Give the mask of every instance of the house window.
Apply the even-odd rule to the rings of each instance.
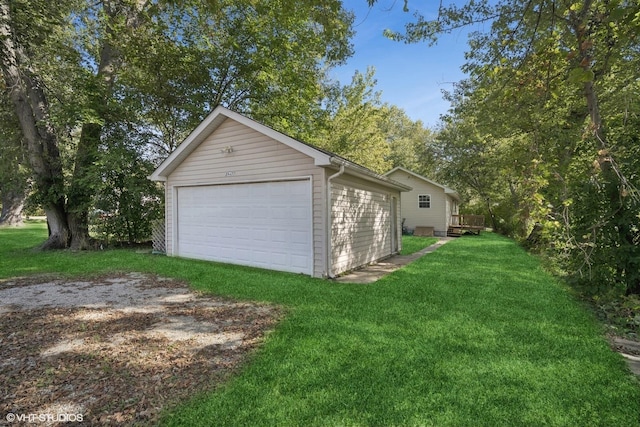
[[[431,206],[431,196],[429,195],[418,195],[418,202],[419,208],[430,208]]]

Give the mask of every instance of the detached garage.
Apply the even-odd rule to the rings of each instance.
[[[228,109],[217,107],[158,168],[151,176],[152,180],[165,182],[166,208],[166,246],[168,255],[238,264],[323,277],[333,277],[343,272],[392,255],[401,249],[400,192],[412,189],[334,154],[300,142]]]

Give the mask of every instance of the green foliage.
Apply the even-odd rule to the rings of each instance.
[[[278,122],[275,127],[293,135],[298,138],[335,153],[379,173],[384,173],[396,166],[402,166],[429,176],[433,175],[436,170],[433,151],[434,134],[419,121],[413,122],[401,108],[382,103],[380,98],[381,94],[375,91],[376,81],[374,76],[375,70],[370,67],[364,74],[356,71],[350,84],[342,86],[338,82],[324,81],[321,100],[318,104],[319,110],[312,109],[300,126],[294,126]]]
[[[382,117],[381,128],[390,147],[391,151],[388,158],[392,167],[402,166],[423,176],[435,178],[438,172],[438,167],[436,159],[435,133],[425,127],[421,121],[412,121],[403,110],[395,106],[386,105],[382,106]]]
[[[101,162],[97,167],[95,172],[101,181],[97,187],[93,202],[95,209],[92,220],[95,232],[101,240],[132,243],[150,241],[154,221],[163,217],[163,201],[164,195],[162,187],[147,179],[155,168],[153,163],[143,158],[136,147],[131,145],[123,129],[110,128],[101,153]]]
[[[574,196],[569,215],[571,239],[565,248],[569,255],[566,261],[568,271],[572,272],[572,282],[587,294],[596,295],[640,293],[640,205],[633,198],[628,196],[613,202],[609,199],[611,192],[606,190],[613,183],[603,181],[602,176],[596,176],[581,185],[577,184],[573,192]]]
[[[316,135],[310,142],[320,147],[336,153],[352,161],[379,173],[384,173],[390,169],[390,163],[387,159],[390,153],[390,149],[380,125],[383,119],[379,92],[374,91],[375,84],[374,69],[370,67],[365,74],[356,71],[351,84],[341,87],[337,85],[332,87],[326,101],[327,118],[322,127],[316,131]]]
[[[453,186],[469,192],[466,196],[475,206],[481,206],[496,230],[526,242],[534,250],[553,258],[553,263],[563,267],[572,283],[588,294],[640,293],[638,218],[640,209],[638,147],[638,107],[640,102],[636,72],[639,66],[638,43],[640,6],[635,2],[580,1],[567,3],[549,2],[536,3],[505,0],[500,2],[477,1],[451,5],[440,4],[437,16],[428,18],[418,15],[417,21],[408,25],[404,34],[390,34],[396,40],[435,42],[438,35],[462,26],[491,21],[490,31],[471,33],[464,69],[470,76],[449,95],[452,107],[439,137],[441,172]],[[528,236],[533,229],[537,236]]]
[[[610,328],[610,331],[616,335],[637,339],[640,335],[640,298],[636,294],[624,297],[615,296],[614,298],[602,297],[594,297],[592,301],[598,318]]]
[[[144,127],[151,135],[159,157],[165,158],[216,105],[224,105],[287,133],[298,136],[309,128],[308,122],[316,115],[326,69],[343,62],[352,53],[349,41],[353,16],[342,9],[339,1],[313,1],[298,3],[288,0],[274,0],[261,2],[227,0],[208,4],[195,1],[179,2],[165,1],[150,9],[148,20],[124,41],[122,49],[130,65],[122,72],[123,92],[135,106],[135,110],[151,129]]]

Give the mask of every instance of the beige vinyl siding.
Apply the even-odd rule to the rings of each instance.
[[[227,118],[221,125],[198,146],[169,176],[166,183],[166,218],[167,224],[166,239],[167,255],[173,255],[174,231],[172,225],[174,221],[174,209],[173,198],[176,187],[198,185],[209,185],[265,181],[282,179],[311,177],[312,182],[313,216],[313,226],[314,276],[322,276],[325,270],[324,261],[324,242],[326,233],[323,227],[325,206],[323,202],[324,186],[324,174],[322,168],[316,167],[312,158],[242,124]],[[229,153],[224,150],[230,146],[233,151]]]
[[[397,192],[389,192],[353,178],[342,176],[331,182],[331,205],[332,273],[337,274],[391,255],[392,251],[391,217],[390,212],[391,196],[400,197]]]
[[[401,200],[401,205],[402,217],[405,218],[405,226],[413,230],[417,226],[434,227],[434,234],[442,236],[446,235],[448,224],[448,200],[450,197],[446,195],[443,188],[436,186],[414,176],[402,171],[396,171],[388,176],[392,179],[412,187],[411,191],[402,193]],[[419,208],[418,196],[426,194],[431,195],[431,208]]]

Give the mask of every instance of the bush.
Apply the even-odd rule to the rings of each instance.
[[[594,304],[598,317],[612,329],[612,331],[618,335],[625,335],[637,339],[640,332],[640,296],[633,295],[614,298],[605,299],[597,297],[593,298]]]
[[[93,213],[90,219],[93,231],[97,238],[108,243],[114,241],[118,242],[135,243],[150,241],[153,221],[162,217],[164,204],[162,187],[146,178],[153,172],[155,166],[149,161],[144,159],[136,149],[123,143],[116,142],[109,146],[102,155],[102,160],[98,168],[98,173],[101,179],[95,196]]]

